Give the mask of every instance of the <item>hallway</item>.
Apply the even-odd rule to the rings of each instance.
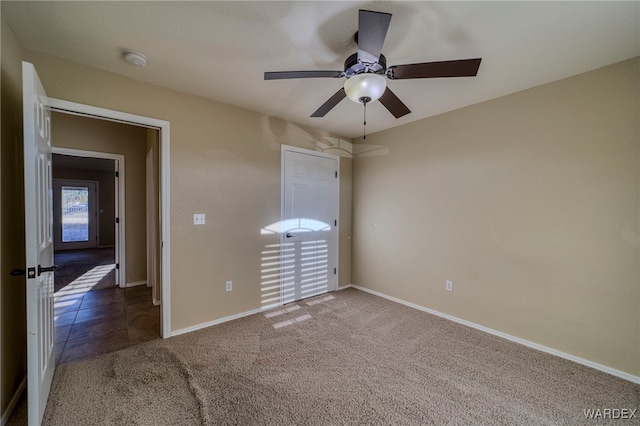
[[[121,349],[146,341],[160,338],[160,307],[152,304],[151,288],[144,286],[137,286],[123,289],[117,287],[86,292],[82,294],[54,296],[56,365],[60,365],[78,361]]]
[[[152,288],[141,286],[123,288],[116,287],[114,279],[115,269],[113,249],[90,249],[59,252],[55,254],[55,263],[58,267],[55,278],[54,309],[56,360],[56,365],[66,364],[121,349],[146,341],[160,338],[160,307],[152,305]]]

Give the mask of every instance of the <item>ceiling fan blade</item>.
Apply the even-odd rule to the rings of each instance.
[[[346,95],[344,88],[342,88],[337,92],[330,98],[317,110],[310,117],[323,117],[332,109],[343,99],[347,96]]]
[[[481,58],[446,61],[411,64],[392,66],[387,69],[387,76],[391,79],[437,78],[442,77],[457,77],[476,76],[481,62]]]
[[[363,10],[359,10],[359,18],[357,38],[358,48],[358,59],[363,62],[370,63],[378,63],[382,50],[391,18],[392,14]]]
[[[407,106],[387,87],[384,93],[378,100],[393,114],[395,118],[399,118],[411,112]]]
[[[328,78],[326,77],[335,78],[342,77],[344,73],[341,71],[328,71],[319,70],[315,71],[292,71],[270,72],[264,72],[264,80],[288,79],[305,78]]]

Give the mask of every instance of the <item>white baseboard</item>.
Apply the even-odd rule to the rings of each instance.
[[[241,313],[225,317],[215,320],[203,323],[177,330],[171,332],[171,337],[190,332],[237,319],[247,316],[262,312],[282,306],[280,302],[265,306]],[[339,288],[336,290],[342,290],[353,286],[350,284]]]
[[[346,284],[348,285],[340,286],[336,289],[338,290],[336,291],[340,291],[348,288],[350,288],[354,286],[351,284]]]
[[[194,331],[208,327],[237,319],[258,313],[262,312],[266,309],[260,308],[256,309],[233,315],[225,317],[215,320],[204,323],[199,324],[181,329],[177,330],[171,332],[171,337],[186,333]]]
[[[12,412],[26,387],[26,376],[20,384],[17,389],[7,407],[5,411],[2,415],[0,419],[0,425],[4,426],[8,421],[9,417],[11,416]]]
[[[130,282],[125,284],[125,286],[126,288],[139,286],[146,285],[147,281],[139,281],[135,282]]]
[[[575,362],[624,379],[634,383],[640,384],[640,377],[582,358],[542,345],[501,332],[475,323],[446,314],[400,299],[363,287],[353,284],[339,288],[342,289],[352,287],[365,292],[408,306],[418,310],[432,314],[469,327],[497,336],[522,345],[553,355]]]

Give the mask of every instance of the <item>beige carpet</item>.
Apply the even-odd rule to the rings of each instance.
[[[216,425],[220,424],[261,425],[330,425],[345,424],[400,425],[452,424],[513,425],[603,424],[603,420],[587,422],[583,409],[638,408],[640,404],[640,386],[623,380],[353,289],[347,289],[173,338],[153,341],[80,363],[62,366],[56,372],[44,425]],[[638,424],[638,415],[623,424]]]

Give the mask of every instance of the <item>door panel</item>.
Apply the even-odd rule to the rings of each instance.
[[[337,230],[336,223],[338,215],[338,181],[337,177],[338,161],[336,157],[323,155],[313,151],[303,152],[299,149],[291,150],[285,147],[283,153],[283,187],[281,244],[284,255],[281,264],[281,303],[287,303],[324,293],[337,288]]]
[[[49,270],[53,264],[52,200],[50,118],[50,114],[44,104],[46,95],[33,66],[23,61],[23,98],[25,209],[25,236],[27,271],[27,289],[26,293],[27,315],[27,355],[28,421],[29,425],[40,425],[43,416],[55,368],[54,362],[53,271]]]

